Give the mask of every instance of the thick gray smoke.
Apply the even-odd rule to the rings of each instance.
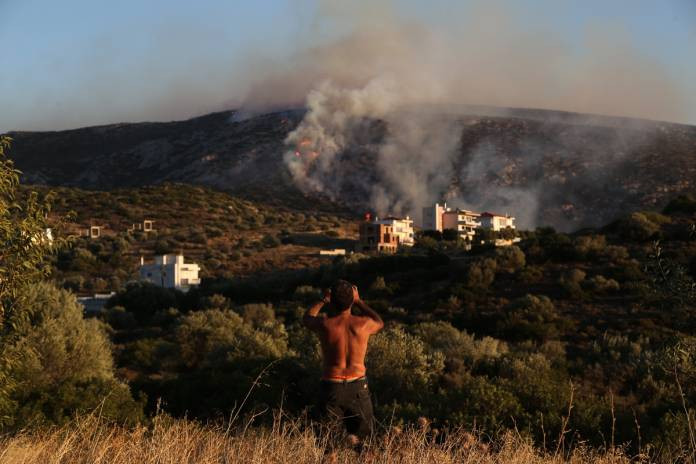
[[[358,89],[339,88],[328,81],[323,82],[317,89],[310,91],[307,100],[308,113],[298,127],[287,136],[286,143],[291,149],[285,154],[285,160],[295,181],[304,191],[318,191],[336,200],[336,192],[335,188],[337,173],[336,155],[348,147],[354,132],[365,118],[382,118],[392,109],[397,97],[390,81],[383,79],[370,81],[364,88]]]
[[[455,116],[445,117],[436,109],[471,104],[558,109],[599,114],[636,116],[654,119],[679,119],[685,115],[686,93],[658,62],[640,53],[620,29],[594,29],[581,56],[550,30],[527,31],[515,18],[515,10],[506,3],[479,2],[456,30],[436,31],[423,25],[401,20],[389,7],[389,2],[376,2],[380,8],[346,18],[346,13],[362,11],[352,3],[348,10],[336,2],[324,2],[327,14],[352,32],[328,46],[306,50],[293,59],[287,73],[271,73],[251,94],[255,103],[264,89],[275,88],[291,101],[306,93],[308,113],[297,129],[288,136],[286,161],[298,186],[307,191],[319,191],[335,199],[346,182],[364,183],[364,178],[339,179],[339,155],[351,147],[356,133],[367,118],[383,121],[388,129],[379,146],[373,149],[377,154],[374,177],[379,181],[368,187],[370,206],[380,214],[392,213],[415,216],[417,220],[422,207],[447,197],[456,206],[514,214],[523,228],[537,225],[540,185],[514,187],[486,180],[491,171],[505,177],[506,162],[498,156],[494,140],[473,148],[461,166],[460,140],[463,125]],[[623,141],[609,141],[620,146],[620,150],[599,149],[595,152],[622,159],[632,148]],[[529,140],[527,163],[540,162],[542,149]],[[265,92],[265,98],[273,101],[282,97]],[[590,118],[574,121],[579,124],[593,124]],[[462,192],[461,185],[473,187]]]

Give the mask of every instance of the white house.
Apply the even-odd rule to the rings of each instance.
[[[453,229],[457,231],[459,236],[464,239],[473,239],[477,227],[498,231],[508,228],[515,229],[515,218],[509,215],[502,215],[489,212],[479,213],[473,211],[458,209],[451,209],[447,207],[446,203],[442,206],[436,203],[433,207],[423,207],[423,230],[431,230],[442,231],[446,229]],[[500,241],[501,246],[507,244]]]
[[[467,210],[455,209],[457,210],[447,210],[442,215],[442,225],[443,229],[453,229],[457,231],[460,238],[472,240],[474,236],[476,228],[481,227],[481,223],[479,219],[481,215],[475,212]]]
[[[489,212],[485,212],[481,214],[480,220],[481,222],[481,227],[498,231],[502,229],[508,228],[515,229],[515,225],[514,222],[515,218],[508,215],[501,215]]]
[[[184,263],[184,255],[163,255],[155,257],[155,262],[152,264],[146,264],[141,256],[141,261],[140,274],[141,280],[150,282],[156,285],[167,288],[174,288],[182,290],[187,290],[192,286],[200,285],[199,273],[200,269],[198,264],[190,263]]]
[[[415,242],[414,236],[413,221],[408,215],[404,218],[389,217],[382,219],[376,219],[373,223],[387,225],[392,227],[392,231],[397,240],[398,246],[413,246]]]

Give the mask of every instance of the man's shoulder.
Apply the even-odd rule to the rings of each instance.
[[[360,315],[351,315],[350,320],[351,324],[355,325],[360,326],[367,324],[370,320],[370,318],[366,316]]]

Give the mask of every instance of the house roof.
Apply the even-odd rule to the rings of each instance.
[[[482,215],[480,216],[487,217],[502,217],[507,218],[514,219],[514,217],[512,217],[506,214],[506,215],[499,214],[490,212],[484,212],[480,214]]]
[[[442,214],[465,214],[473,216],[479,216],[482,214],[473,211],[461,209],[455,209],[457,210],[452,210],[446,211]]]

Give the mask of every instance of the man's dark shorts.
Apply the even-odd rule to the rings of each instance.
[[[322,380],[321,384],[320,403],[322,413],[332,421],[343,421],[349,434],[353,434],[362,439],[372,435],[374,428],[374,418],[372,404],[367,379],[363,378],[350,382],[333,382]]]

